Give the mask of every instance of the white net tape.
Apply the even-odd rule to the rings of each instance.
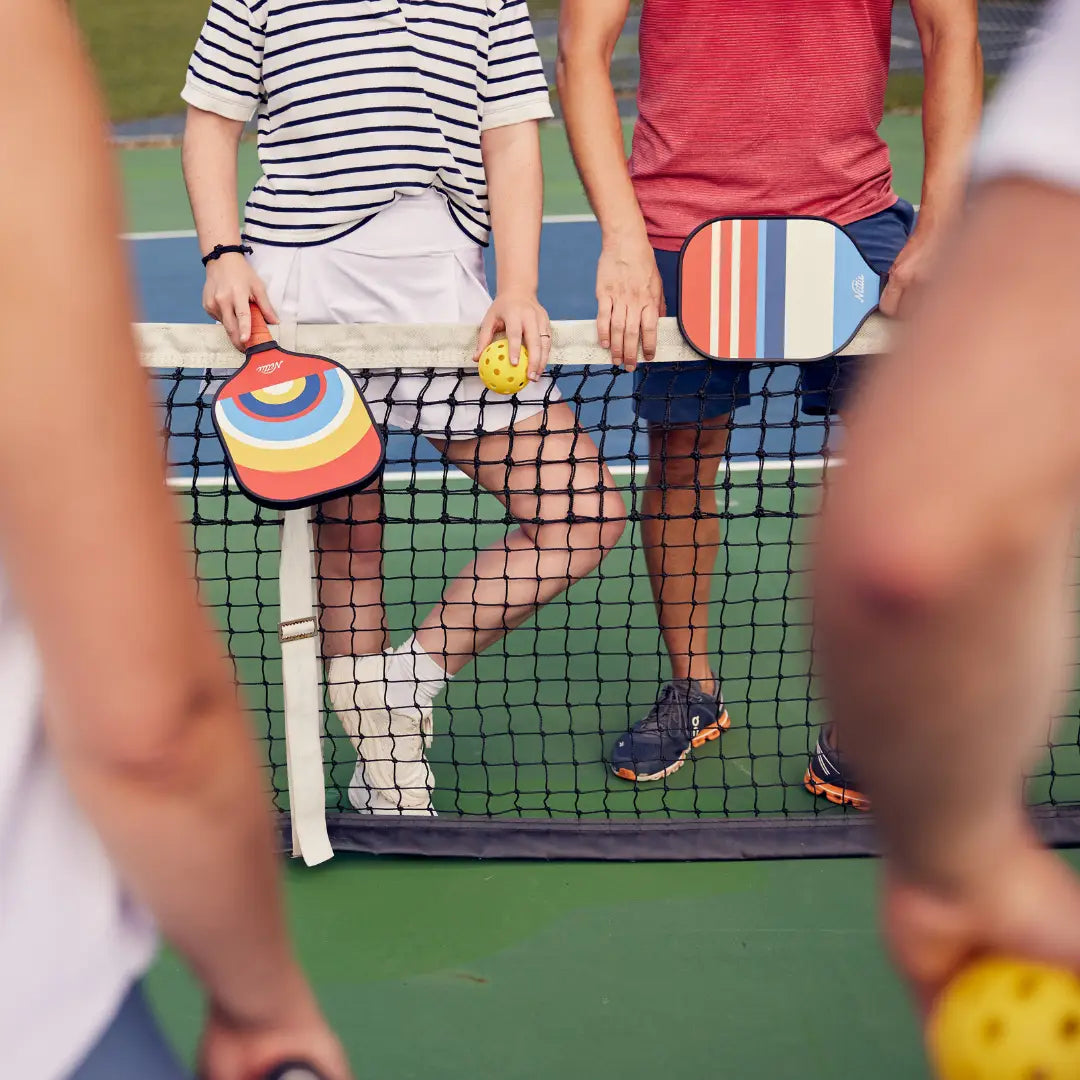
[[[354,370],[442,368],[468,370],[478,330],[470,325],[308,325],[295,327],[296,351],[329,357]],[[244,359],[229,342],[222,327],[212,324],[164,324],[146,323],[135,326],[145,365],[160,368],[238,368]],[[608,362],[607,352],[598,346],[594,321],[564,321],[552,323],[552,363],[563,365],[601,365]],[[657,362],[691,361],[700,358],[683,340],[675,318],[663,318],[659,326]],[[872,317],[841,354],[874,354],[884,351],[887,343],[887,322],[879,316]]]

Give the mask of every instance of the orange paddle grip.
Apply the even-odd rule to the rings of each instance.
[[[268,328],[260,308],[254,301],[250,301],[251,331],[247,346],[249,348],[272,341],[273,337]]]

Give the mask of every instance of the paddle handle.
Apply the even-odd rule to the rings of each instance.
[[[273,337],[269,331],[261,310],[256,302],[254,300],[249,301],[251,321],[251,333],[247,344],[248,348],[272,341]]]
[[[283,1062],[266,1074],[263,1080],[281,1080],[281,1078],[287,1077],[292,1080],[323,1080],[323,1076],[307,1063],[301,1062]]]

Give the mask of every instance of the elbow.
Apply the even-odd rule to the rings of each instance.
[[[560,35],[555,67],[556,86],[560,95],[564,95],[576,81],[582,78],[608,77],[614,53],[615,40],[586,45],[576,42],[567,35]]]
[[[975,67],[981,76],[983,68],[983,57],[977,21],[973,18],[961,20],[943,20],[925,23],[920,28],[921,49],[925,68],[932,69],[936,63],[951,66],[958,62]]]
[[[555,81],[556,87],[561,97],[565,92],[568,77],[567,66],[567,61],[564,53],[560,47],[556,58],[555,71]]]
[[[866,495],[837,483],[831,504],[827,503],[818,523],[812,573],[815,621],[825,640],[842,640],[851,647],[880,633],[914,633],[943,617],[963,591],[963,567],[976,557],[975,545],[962,542],[959,527],[943,530],[925,514],[898,498],[888,505],[866,504]],[[971,560],[956,557],[962,547]]]
[[[969,506],[931,507],[927,504],[848,516],[841,521],[826,507],[818,537],[813,586],[815,612],[822,631],[855,647],[882,635],[900,638],[934,631],[944,625],[961,625],[973,599],[991,583],[1029,578],[1047,542],[1043,526],[970,512]]]
[[[556,87],[561,97],[567,93],[568,87],[570,81],[573,62],[565,49],[562,41],[560,39],[555,66],[555,79]]]
[[[928,625],[941,617],[953,599],[957,581],[945,559],[921,551],[918,544],[907,544],[902,536],[878,534],[855,550],[848,547],[820,551],[814,583],[815,609],[819,628],[853,638],[889,628],[899,633]]]
[[[72,769],[88,770],[136,787],[150,787],[159,792],[187,793],[201,786],[210,772],[221,765],[227,752],[224,748],[250,736],[241,726],[235,697],[226,680],[194,678],[171,695],[148,689],[125,700],[82,710],[77,718],[71,708],[55,714],[49,726],[57,751]]]

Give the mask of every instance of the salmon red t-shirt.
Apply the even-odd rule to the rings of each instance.
[[[677,250],[693,228],[716,216],[813,215],[845,224],[884,210],[895,202],[888,148],[877,132],[883,113],[891,43],[892,0],[644,0],[639,37],[641,72],[630,170],[651,240],[660,249]]]

